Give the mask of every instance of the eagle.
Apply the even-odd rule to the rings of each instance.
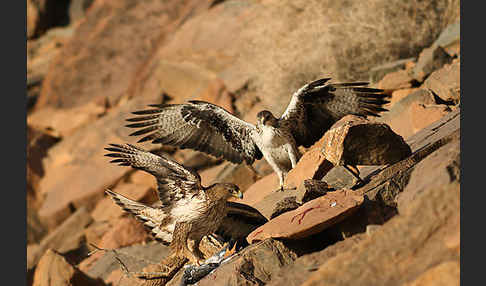
[[[159,241],[165,244],[169,244],[175,256],[187,258],[193,264],[200,265],[204,257],[199,248],[200,242],[204,236],[214,233],[220,228],[224,221],[229,219],[231,224],[226,226],[227,230],[222,230],[230,235],[244,237],[255,228],[267,221],[260,213],[251,207],[233,202],[226,202],[229,197],[243,198],[242,193],[237,185],[230,183],[215,183],[206,187],[202,186],[199,174],[164,156],[157,155],[130,144],[110,144],[104,149],[111,152],[104,155],[116,158],[109,162],[142,170],[151,174],[157,179],[158,189],[157,193],[161,206],[149,206],[132,200],[118,193],[109,190],[105,191],[122,209],[133,215],[151,230],[151,234]],[[236,229],[231,232],[231,228],[241,228],[241,221],[238,221],[238,215],[252,219],[255,223],[248,229]],[[194,243],[192,249],[188,246],[190,241]]]
[[[257,124],[255,125],[240,119],[223,108],[208,102],[194,100],[179,104],[151,104],[152,108],[131,112],[136,116],[125,120],[133,122],[125,126],[138,129],[131,136],[145,135],[138,142],[148,141],[197,150],[217,157],[221,157],[234,163],[244,162],[250,166],[254,161],[264,157],[279,177],[280,191],[284,190],[285,177],[290,170],[295,167],[301,156],[298,146],[311,147],[337,121],[347,115],[368,116],[380,117],[379,112],[388,111],[382,106],[390,101],[384,99],[389,96],[381,89],[367,87],[368,82],[327,83],[331,78],[322,78],[306,84],[294,92],[284,113],[278,119],[268,110],[260,111],[257,115]]]

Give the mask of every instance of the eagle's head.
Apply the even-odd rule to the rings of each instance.
[[[277,127],[278,123],[277,117],[276,119],[271,112],[267,110],[262,110],[264,111],[260,111],[257,115],[257,125],[258,127],[267,126]]]
[[[208,190],[210,190],[212,196],[217,199],[221,198],[228,199],[231,197],[235,197],[241,199],[243,198],[243,194],[240,190],[238,186],[232,183],[216,183],[209,187]]]

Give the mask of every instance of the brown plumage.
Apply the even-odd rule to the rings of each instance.
[[[217,231],[228,212],[227,199],[234,196],[242,199],[242,194],[237,185],[229,183],[217,183],[206,187],[202,186],[199,174],[186,168],[174,161],[163,156],[159,156],[129,144],[120,145],[116,144],[109,144],[112,146],[105,149],[111,152],[105,155],[116,158],[112,162],[146,171],[156,177],[158,184],[158,194],[163,206],[157,207],[152,207],[132,200],[114,192],[107,190],[106,192],[117,204],[140,220],[149,228],[156,239],[170,245],[176,255],[188,258],[191,262],[199,264],[204,258],[199,249],[199,243],[204,236]],[[195,242],[191,250],[188,244],[189,240]]]
[[[257,116],[257,126],[253,125],[238,118],[219,106],[207,102],[193,101],[184,104],[162,105],[151,105],[156,108],[132,112],[137,116],[126,120],[133,122],[126,127],[141,128],[130,135],[134,136],[145,135],[139,142],[150,140],[154,143],[159,143],[198,150],[237,163],[245,162],[251,164],[263,156],[277,173],[279,177],[281,189],[283,190],[285,176],[295,166],[301,155],[297,146],[309,147],[322,137],[325,132],[336,122],[343,117],[350,114],[361,116],[379,116],[379,113],[387,110],[382,106],[390,101],[384,99],[388,96],[380,89],[366,87],[367,82],[327,83],[331,78],[323,78],[304,85],[292,95],[290,102],[282,116],[277,118],[268,110],[261,111]]]

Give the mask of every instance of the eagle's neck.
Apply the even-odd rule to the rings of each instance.
[[[224,200],[225,201],[231,196],[229,192],[224,187],[219,185],[217,183],[210,186],[205,189],[205,192],[209,200],[213,202],[216,201]]]

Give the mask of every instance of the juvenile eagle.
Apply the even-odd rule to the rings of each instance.
[[[126,119],[133,123],[126,126],[133,128],[142,128],[129,135],[134,136],[145,134],[138,142],[150,140],[154,143],[160,143],[198,150],[237,163],[246,162],[249,166],[257,159],[264,157],[278,175],[280,183],[280,190],[284,190],[284,182],[286,174],[295,167],[301,156],[297,146],[309,147],[322,137],[325,132],[336,122],[343,117],[350,114],[361,116],[379,116],[379,112],[386,111],[382,106],[390,101],[384,99],[387,95],[383,94],[383,90],[366,87],[367,82],[331,83],[325,83],[331,78],[323,78],[307,84],[303,86],[292,95],[290,102],[285,111],[280,118],[276,118],[269,110],[263,110],[257,114],[257,126],[253,125],[238,118],[219,106],[204,101],[192,101],[182,104],[156,105],[148,105],[156,108],[132,112],[138,117]]]
[[[107,190],[106,192],[117,204],[143,222],[146,227],[150,228],[156,239],[170,245],[175,255],[188,258],[192,262],[199,265],[204,258],[199,249],[199,243],[203,237],[216,231],[220,226],[231,208],[238,207],[238,204],[226,202],[232,196],[242,198],[242,194],[237,185],[229,183],[216,183],[206,187],[202,186],[199,174],[185,168],[181,165],[165,157],[156,155],[129,144],[119,145],[115,143],[105,149],[111,152],[104,156],[115,157],[111,162],[124,166],[128,166],[145,171],[156,177],[158,185],[158,196],[163,206],[153,207],[134,201],[114,192]],[[251,217],[253,209],[243,205],[240,210]],[[188,244],[189,240],[194,241],[194,247],[190,249]],[[257,213],[256,217],[257,221],[262,214]],[[232,227],[238,227],[234,223]]]

